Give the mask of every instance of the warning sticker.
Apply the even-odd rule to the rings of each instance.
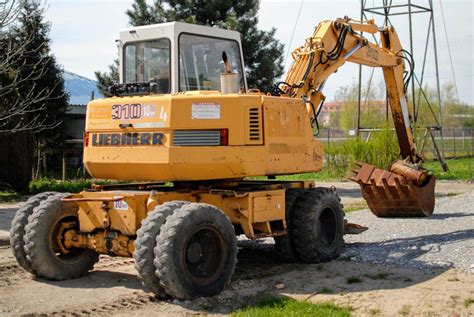
[[[220,119],[220,104],[214,103],[198,102],[200,103],[193,103],[192,106],[192,119]]]

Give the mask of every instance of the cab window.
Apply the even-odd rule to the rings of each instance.
[[[124,48],[124,79],[125,83],[147,82],[154,82],[158,84],[158,91],[161,93],[169,93],[171,81],[170,74],[170,41],[167,39],[158,39],[158,40],[127,43]]]
[[[224,64],[222,60],[222,53],[225,52],[230,60],[232,65],[232,71],[238,74],[238,80],[242,90],[244,89],[243,70],[240,53],[239,45],[237,41],[225,39],[202,36],[184,33],[179,36],[179,87],[180,91],[202,90],[220,90],[220,74],[224,72]]]

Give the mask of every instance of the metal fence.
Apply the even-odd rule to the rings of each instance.
[[[443,142],[445,157],[447,159],[463,157],[474,157],[474,128],[445,128],[443,131]],[[317,138],[327,147],[336,146],[340,142],[347,140],[355,139],[356,135],[350,135],[346,132],[338,129],[324,129]],[[424,130],[418,130],[416,133],[417,145],[417,149],[422,152],[423,157],[427,159],[436,159],[435,147],[429,133],[426,135]],[[441,138],[439,132],[435,131],[433,133],[434,139],[440,151],[442,147]],[[361,138],[369,142],[372,135],[378,131],[373,131],[371,132],[365,132],[361,133]]]

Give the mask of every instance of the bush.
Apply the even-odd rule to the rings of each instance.
[[[388,128],[384,128],[379,132],[374,132],[368,141],[357,138],[339,142],[325,149],[325,169],[328,169],[328,173],[335,177],[346,177],[350,172],[353,167],[355,162],[362,162],[374,165],[383,169],[388,169],[393,162],[399,158],[399,148],[395,133]]]
[[[90,179],[82,179],[70,181],[61,181],[53,179],[42,178],[40,179],[31,181],[29,185],[29,192],[32,194],[48,191],[63,192],[77,193],[87,188],[91,188],[92,183],[97,183]]]

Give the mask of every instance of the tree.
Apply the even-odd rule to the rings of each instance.
[[[97,81],[97,87],[102,94],[102,95],[106,96],[110,96],[108,89],[111,86],[115,83],[119,81],[119,74],[118,70],[119,64],[119,60],[115,59],[113,64],[112,64],[108,66],[109,70],[109,72],[104,72],[96,71],[95,74]]]
[[[16,189],[20,190],[27,186],[31,178],[34,155],[40,150],[56,147],[63,140],[62,123],[67,107],[67,96],[64,92],[64,82],[62,76],[62,72],[57,65],[54,56],[50,54],[49,24],[43,21],[43,10],[41,1],[20,1],[17,14],[8,28],[8,45],[3,42],[2,61],[9,67],[1,71],[0,78],[1,95],[0,104],[0,151],[5,154],[0,157],[0,180],[9,183]]]
[[[443,128],[468,128],[473,126],[474,122],[474,109],[472,106],[457,100],[454,85],[450,82],[446,82],[440,89],[443,115]],[[418,114],[417,123],[417,127],[435,126],[439,124],[439,117],[438,96],[435,88],[426,84],[425,85],[422,90],[416,87],[415,94],[418,101],[418,106],[417,110]]]
[[[33,60],[31,56],[38,56],[45,57],[44,51],[50,50],[37,42],[33,29],[37,25],[30,25],[30,33],[24,33],[20,38],[18,32],[18,24],[21,16],[25,14],[20,12],[27,6],[34,4],[40,7],[40,1],[27,1],[7,0],[0,2],[0,118],[0,134],[9,134],[24,131],[38,131],[53,128],[58,124],[47,120],[41,112],[45,109],[37,105],[42,105],[51,99],[51,90],[45,89],[21,89],[27,86],[31,87],[31,83],[36,83],[41,79],[48,67],[43,58]]]
[[[199,0],[195,1],[183,0],[170,0],[166,1],[154,0],[151,5],[145,0],[135,0],[131,9],[126,12],[132,26],[146,25],[165,22],[176,21],[212,26],[239,31],[242,36],[242,46],[245,64],[247,82],[250,88],[257,88],[265,92],[270,90],[274,83],[283,73],[283,45],[275,37],[275,29],[268,31],[262,31],[257,28],[258,18],[259,1],[249,0],[237,1],[215,0],[209,1]],[[100,84],[99,88],[103,94],[108,94],[103,85],[118,81],[117,64],[109,65],[109,73],[96,72],[96,78]]]
[[[339,117],[339,121],[338,126],[343,130],[347,131],[356,127],[357,119],[357,109],[358,97],[357,92],[358,90],[357,85],[354,81],[351,85],[343,86],[339,87],[334,96],[335,101],[342,105],[341,109],[341,113]]]
[[[379,83],[378,87],[366,85],[362,85],[360,123],[362,127],[379,127],[385,125],[386,121],[385,104],[385,100],[381,96],[383,97],[384,85]],[[356,128],[357,124],[358,92],[358,85],[356,82],[352,82],[352,84],[339,87],[334,96],[335,101],[342,105],[340,113],[336,113],[332,114],[331,122],[335,121],[331,125],[335,127],[339,127],[346,131]]]
[[[40,100],[36,99],[31,104],[32,112],[36,112],[35,120],[37,115],[41,116],[42,125],[41,129],[35,129],[35,134],[37,138],[50,139],[54,136],[58,135],[58,128],[63,121],[67,106],[67,95],[64,90],[64,81],[62,71],[57,64],[55,57],[50,53],[50,40],[49,38],[50,24],[43,21],[43,16],[44,12],[39,1],[30,0],[23,3],[21,12],[18,19],[19,25],[13,28],[14,40],[17,43],[28,43],[25,45],[26,53],[20,64],[14,66],[20,78],[28,78],[31,73],[35,73],[36,81],[28,80],[17,87],[17,98],[21,103],[26,101],[21,99],[29,94],[44,97]],[[33,69],[22,67],[25,65],[33,65]],[[38,64],[39,71],[36,70]]]

